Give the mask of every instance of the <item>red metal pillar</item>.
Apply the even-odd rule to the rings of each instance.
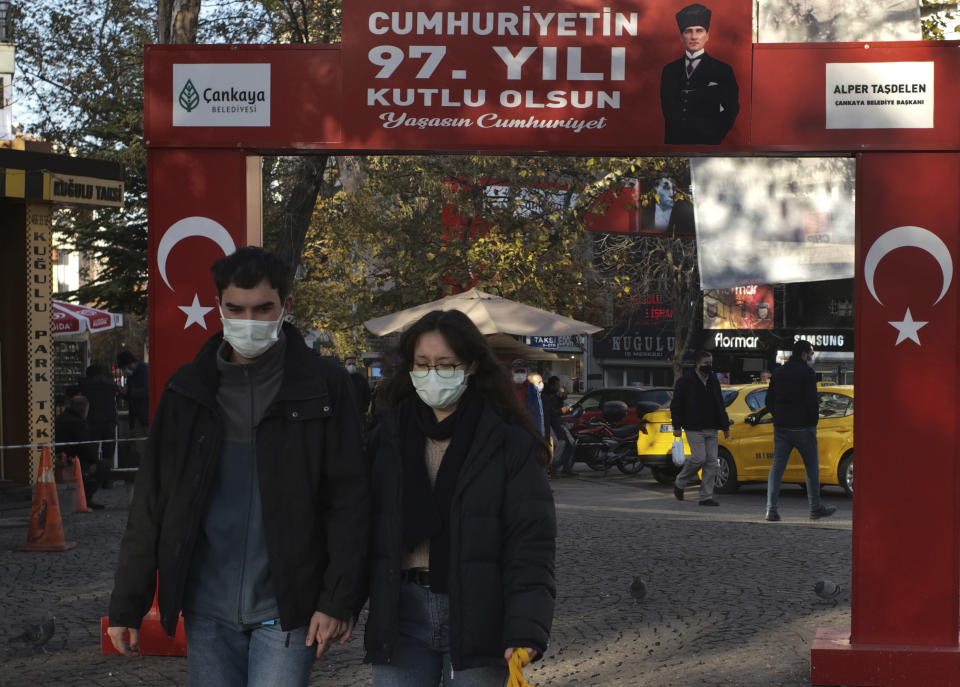
[[[818,685],[906,687],[960,686],[960,649],[958,645],[958,609],[960,605],[960,487],[958,464],[958,350],[960,346],[956,268],[960,255],[960,153],[866,153],[859,156],[857,171],[856,366],[855,434],[856,468],[852,562],[852,627],[848,630],[820,629],[812,649],[811,684]]]
[[[148,152],[148,176],[150,193],[148,203],[150,396],[152,412],[169,377],[181,365],[191,360],[206,340],[221,328],[210,267],[213,262],[241,246],[261,243],[261,220],[260,157],[247,155],[243,150],[153,149]],[[140,630],[140,651],[149,655],[185,655],[187,650],[181,617],[174,638],[168,638],[161,626],[156,597],[151,612],[144,617]],[[101,653],[115,653],[106,635],[107,618],[101,618]]]

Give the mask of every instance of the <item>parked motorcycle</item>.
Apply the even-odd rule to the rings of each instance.
[[[641,425],[628,425],[616,426],[627,414],[628,405],[621,401],[608,401],[601,406],[602,418],[596,418],[579,428],[573,434],[575,440],[573,460],[583,462],[593,470],[607,472],[610,468],[615,467],[624,474],[637,474],[644,467],[637,454],[637,440]],[[584,410],[574,408],[572,418],[576,419]]]

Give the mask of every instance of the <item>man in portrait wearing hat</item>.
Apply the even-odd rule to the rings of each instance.
[[[665,122],[665,144],[719,144],[733,125],[739,110],[739,90],[732,67],[708,55],[704,50],[709,38],[711,11],[702,4],[697,3],[684,7],[675,15],[685,52],[683,57],[666,65],[662,71],[660,90],[661,106]]]

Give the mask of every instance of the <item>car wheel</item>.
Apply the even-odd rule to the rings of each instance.
[[[853,481],[854,475],[853,452],[851,449],[840,461],[838,467],[838,482],[848,496],[853,496]]]
[[[639,456],[634,455],[632,456],[626,456],[617,461],[617,468],[621,473],[630,475],[639,473],[644,468],[644,464],[640,461]]]
[[[673,485],[675,482],[676,476],[679,472],[679,468],[659,467],[651,467],[651,471],[656,481],[661,484],[668,485]]]
[[[730,453],[724,448],[718,449],[718,465],[715,482],[715,490],[719,493],[733,493],[737,491],[740,485],[737,478],[737,471],[735,463]]]

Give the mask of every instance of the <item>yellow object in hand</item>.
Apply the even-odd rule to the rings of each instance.
[[[531,660],[527,652],[524,648],[515,648],[508,664],[509,675],[506,687],[533,687],[525,681],[522,670],[523,666],[529,664]]]

